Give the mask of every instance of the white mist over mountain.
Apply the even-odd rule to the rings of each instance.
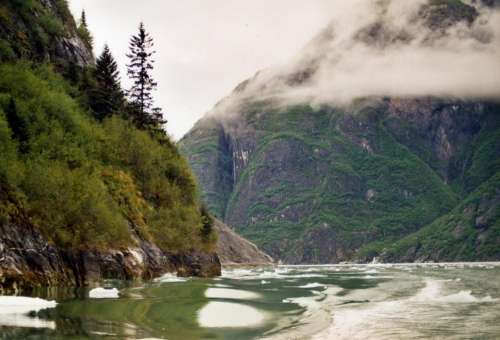
[[[472,2],[473,7],[465,7],[451,10],[444,5],[429,7],[427,0],[351,0],[347,1],[337,1],[331,24],[309,44],[289,63],[281,67],[268,69],[258,73],[253,79],[243,84],[230,96],[221,102],[214,112],[224,113],[237,111],[233,106],[247,100],[262,100],[271,99],[285,105],[301,103],[341,105],[350,103],[355,98],[378,96],[402,96],[406,97],[425,96],[454,97],[466,99],[491,99],[500,97],[500,11]]]

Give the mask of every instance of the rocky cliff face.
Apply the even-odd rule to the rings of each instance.
[[[473,260],[498,258],[498,209],[492,207],[484,230],[472,227],[473,214],[467,215],[467,227],[460,228],[444,222],[447,215],[457,226],[463,219],[463,204],[475,194],[484,198],[483,206],[494,207],[495,195],[478,194],[477,190],[500,171],[500,108],[496,100],[468,99],[444,95],[408,95],[362,95],[339,105],[336,92],[344,90],[334,79],[344,69],[332,67],[345,57],[339,49],[362,49],[367,54],[398,53],[407,46],[420,46],[427,51],[445,40],[449,44],[457,26],[464,30],[461,34],[466,38],[486,8],[470,6],[460,1],[428,1],[408,16],[409,25],[387,21],[391,8],[385,8],[380,15],[352,34],[352,40],[335,42],[335,29],[327,29],[307,47],[295,67],[260,74],[241,84],[206,117],[199,121],[181,142],[181,148],[188,157],[203,189],[205,199],[214,213],[275,258],[290,263],[332,263],[351,260],[367,261],[382,254],[391,261],[428,259]],[[422,237],[421,243],[409,242],[416,238]],[[391,92],[404,94],[392,86]],[[353,69],[351,77],[360,77]],[[431,255],[439,246],[444,249]],[[453,251],[457,247],[468,251]],[[493,40],[484,40],[487,46]],[[414,86],[408,78],[408,87]]]
[[[221,192],[207,190],[205,198],[215,212],[242,234],[255,242],[274,257],[290,263],[325,263],[345,261],[372,253],[368,243],[382,247],[431,223],[454,208],[467,193],[498,172],[499,143],[489,138],[499,135],[498,105],[478,102],[467,102],[422,98],[418,99],[392,99],[374,102],[370,101],[354,109],[355,113],[330,110],[316,112],[307,106],[270,114],[262,121],[248,119],[258,113],[252,112],[235,127],[224,128],[210,118],[201,122],[183,142],[186,151],[203,188],[217,188],[223,179],[233,178],[232,185],[220,186]],[[217,144],[207,147],[209,142],[229,140],[229,146]],[[489,246],[495,243],[496,238],[482,237]],[[490,158],[483,164],[477,164],[480,157]],[[211,122],[216,126],[211,129],[204,129]],[[220,167],[225,161],[234,167]],[[476,255],[472,251],[467,258],[472,259]],[[222,154],[223,149],[230,150],[229,154]],[[479,155],[488,149],[489,155]],[[229,193],[222,190],[233,187]],[[241,134],[244,121],[247,125]],[[204,137],[197,140],[193,135]]]
[[[80,37],[74,19],[69,10],[65,1],[55,0],[21,1],[5,0],[0,5],[0,60],[6,60],[18,58],[25,58],[38,61],[49,62],[59,65],[67,66],[72,64],[83,67],[94,63],[94,57],[91,46]]]
[[[135,236],[137,246],[124,249],[114,249],[62,250],[49,243],[31,224],[16,201],[6,192],[2,190],[0,197],[3,202],[11,201],[11,221],[0,221],[0,292],[18,291],[27,290],[43,286],[84,286],[107,279],[135,280],[142,279],[151,279],[167,272],[176,272],[181,276],[213,277],[221,274],[221,266],[218,256],[214,253],[195,251],[189,253],[171,254],[163,252],[154,244]]]

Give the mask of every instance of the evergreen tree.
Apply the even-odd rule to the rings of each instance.
[[[84,11],[83,9],[81,16],[79,24],[77,30],[79,37],[86,43],[89,48],[93,48],[93,38],[88,28],[85,9]]]
[[[87,21],[86,18],[86,14],[85,10],[82,10],[80,24],[81,26],[86,28],[88,29]]]
[[[97,119],[101,120],[117,112],[124,107],[124,95],[120,85],[120,80],[117,62],[112,55],[108,45],[105,45],[103,52],[96,61],[96,68],[95,73],[96,85],[95,89],[91,92],[90,99],[90,107],[94,112]]]
[[[151,76],[151,72],[153,69],[154,60],[152,58],[155,53],[153,39],[146,31],[142,22],[139,27],[139,33],[131,38],[129,49],[130,53],[126,55],[130,61],[128,65],[128,74],[133,82],[131,89],[127,92],[131,102],[131,109],[134,121],[139,128],[147,128],[155,130],[161,130],[162,125],[166,123],[163,117],[162,110],[154,106],[154,102],[152,92],[157,88],[157,84]]]

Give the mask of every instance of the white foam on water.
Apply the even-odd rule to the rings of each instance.
[[[221,277],[226,278],[234,279],[238,279],[255,276],[256,275],[255,271],[248,269],[234,269],[230,270],[222,270]]]
[[[258,280],[281,279],[286,279],[309,278],[322,278],[327,277],[327,275],[318,273],[306,273],[298,272],[297,274],[297,269],[293,269],[287,268],[279,267],[272,270],[268,269],[264,270],[260,269],[244,269],[222,270],[222,277],[237,280]]]
[[[241,304],[235,303],[213,301],[204,306],[198,313],[198,322],[201,327],[212,328],[232,328],[253,327],[261,325],[266,319],[266,315],[262,312],[255,308]]]
[[[470,290],[463,290],[453,294],[444,295],[443,290],[443,285],[444,281],[442,281],[431,279],[427,279],[425,282],[425,288],[421,289],[419,293],[410,299],[412,302],[429,303],[475,303],[494,302],[498,300],[491,297],[492,296],[478,297],[474,296]]]
[[[208,298],[231,299],[251,300],[260,298],[259,294],[249,291],[235,289],[221,288],[208,288],[205,292],[205,296]]]
[[[417,291],[415,295],[407,298],[392,300],[385,300],[382,293],[382,300],[372,302],[364,304],[356,304],[340,305],[333,309],[333,322],[331,326],[315,335],[313,340],[334,339],[387,339],[389,334],[397,338],[410,338],[419,336],[418,329],[394,328],[399,332],[407,333],[386,333],[393,327],[394,320],[398,319],[405,323],[405,319],[411,320],[419,317],[421,312],[427,309],[426,305],[468,304],[473,303],[489,303],[499,301],[490,296],[480,297],[474,295],[468,290],[462,290],[456,293],[446,294],[445,280],[426,278],[424,287]],[[375,300],[380,297],[374,296]]]
[[[43,320],[37,317],[31,317],[25,314],[32,312],[37,312],[44,309],[51,308],[55,308],[57,304],[55,301],[49,301],[38,298],[11,296],[0,296],[0,326],[12,327],[35,328],[44,328],[55,329],[55,322],[51,321]]]
[[[269,284],[270,284],[270,281],[262,280],[261,283],[262,285]]]
[[[114,299],[119,298],[119,290],[115,288],[108,289],[102,288],[95,288],[89,291],[89,298],[96,299]]]
[[[179,277],[175,274],[171,273],[167,273],[162,276],[154,280],[155,282],[168,283],[174,283],[185,282],[189,280],[187,278]]]
[[[310,289],[313,288],[324,288],[325,286],[324,284],[318,283],[311,283],[297,287],[300,288]]]

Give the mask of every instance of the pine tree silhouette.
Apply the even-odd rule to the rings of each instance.
[[[128,65],[128,75],[133,82],[132,86],[128,92],[128,96],[131,101],[132,113],[134,121],[139,128],[147,128],[157,130],[161,130],[166,121],[164,120],[162,111],[159,107],[154,107],[154,101],[152,93],[157,87],[157,83],[152,77],[151,73],[153,69],[154,60],[152,58],[155,53],[153,49],[154,45],[153,39],[145,29],[142,22],[139,27],[139,33],[131,38],[129,47],[130,51],[127,55],[130,61]]]

